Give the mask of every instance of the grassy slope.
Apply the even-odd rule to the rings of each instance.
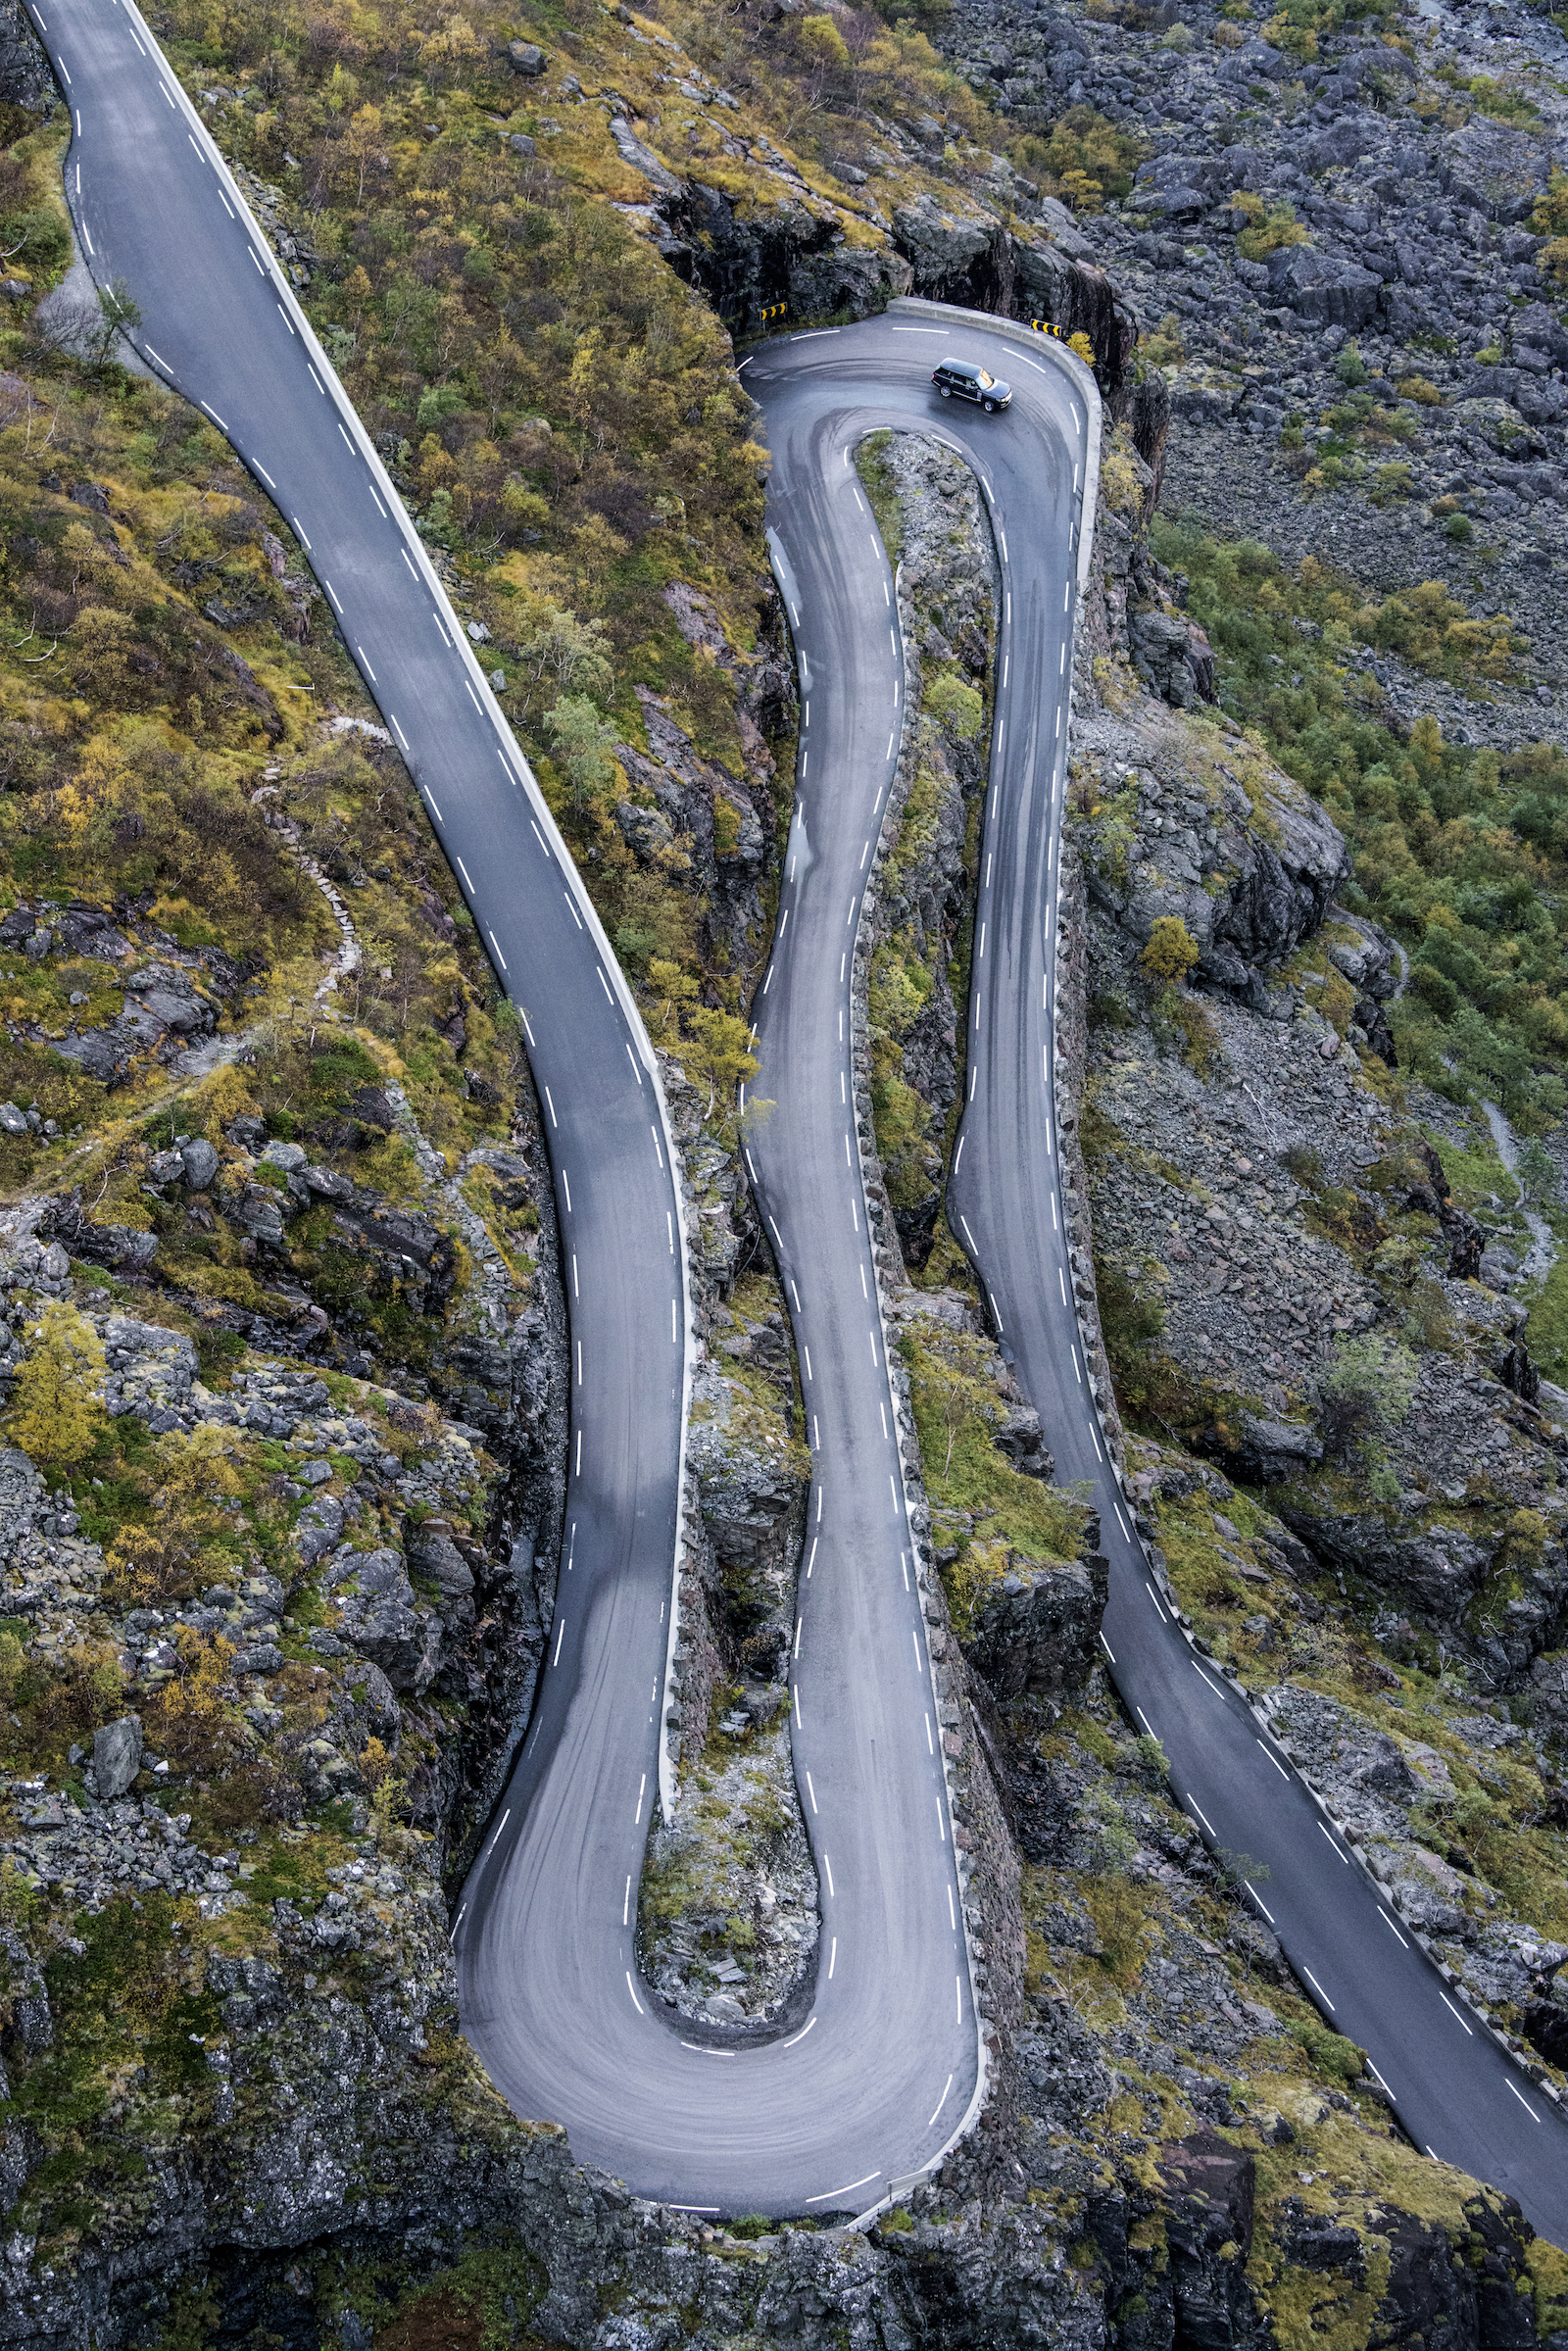
[[[1420,720],[1406,738],[1388,723],[1378,687],[1356,664],[1356,646],[1382,647],[1479,695],[1509,667],[1511,640],[1507,620],[1471,620],[1440,585],[1428,583],[1377,602],[1309,558],[1294,575],[1258,542],[1226,543],[1161,517],[1152,534],[1157,554],[1188,580],[1187,603],[1217,650],[1221,705],[1250,725],[1280,763],[1322,800],[1350,842],[1357,868],[1346,902],[1389,925],[1412,955],[1410,989],[1390,1014],[1401,1064],[1458,1102],[1493,1095],[1526,1131],[1560,1119],[1568,1098],[1562,1074],[1568,1050],[1568,757],[1544,743],[1509,756],[1446,743],[1435,720]]]

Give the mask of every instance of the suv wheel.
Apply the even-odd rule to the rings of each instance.
[[[952,397],[951,388],[945,384],[939,386],[940,396],[946,400]]]
[[[982,403],[985,414],[996,414],[997,403],[988,397]]]

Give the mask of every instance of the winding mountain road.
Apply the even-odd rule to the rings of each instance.
[[[137,350],[223,432],[293,527],[414,777],[508,991],[522,1011],[554,1172],[571,1328],[571,1405],[564,1563],[536,1714],[454,1924],[464,2027],[517,2112],[564,2121],[579,2158],[607,2166],[640,2192],[698,2209],[858,2211],[940,2153],[972,2108],[980,2046],[922,1620],[900,1564],[903,1495],[881,1415],[846,1374],[841,1406],[823,1396],[811,1507],[815,1562],[804,1588],[801,1653],[791,1674],[798,1770],[823,1888],[823,1929],[812,2007],[791,2033],[741,2052],[678,2027],[641,1984],[634,1952],[635,1896],[661,1767],[688,1367],[685,1263],[667,1126],[647,1036],[564,847],[392,485],[214,145],[130,0],[48,0],[30,10],[74,116],[65,185],[82,249],[101,285],[122,279],[141,311]],[[890,1401],[873,1295],[855,1268],[856,1331]],[[885,1506],[863,1515],[850,1455],[874,1441]],[[868,1587],[858,1573],[861,1531],[875,1519],[890,1582]],[[902,1646],[883,1650],[892,1610]],[[812,1257],[805,1219],[795,1262]]]
[[[1091,416],[1068,371],[976,321],[898,304],[887,319],[769,346],[750,369],[776,456],[771,507],[808,699],[778,944],[759,1014],[761,1088],[779,1106],[753,1138],[754,1174],[792,1299],[814,1459],[792,1693],[798,1778],[822,1883],[822,1943],[811,2011],[782,2039],[729,2050],[682,2033],[640,1984],[633,1948],[634,1894],[660,1768],[689,1361],[684,1261],[666,1121],[648,1039],[565,849],[385,472],[214,146],[130,0],[51,0],[29,9],[74,114],[66,195],[98,281],[124,280],[140,307],[143,357],[214,420],[290,520],[419,789],[525,1029],[547,1123],[571,1313],[572,1380],[565,1561],[537,1713],[455,1925],[465,2027],[515,2109],[566,2123],[575,2151],[645,2193],[697,2209],[857,2212],[936,2160],[973,2107],[983,2077],[932,1677],[913,1576],[858,1168],[848,1053],[849,961],[877,821],[896,757],[902,660],[886,563],[853,474],[853,443],[877,424],[941,426],[977,467],[995,519],[1006,590],[968,1041],[972,1085],[950,1200],[1064,1475],[1096,1482],[1113,1569],[1106,1637],[1123,1698],[1165,1742],[1178,1791],[1210,1838],[1268,1860],[1270,1917],[1336,2025],[1368,2047],[1416,2141],[1511,2190],[1545,2234],[1568,2239],[1568,2168],[1560,2117],[1448,1997],[1238,1698],[1201,1666],[1145,1576],[1084,1384],[1061,1235],[1052,1118],[1054,917],[1079,480],[1089,469]],[[1011,416],[991,420],[935,408],[929,366],[956,336],[1019,387]]]
[[[74,116],[65,185],[81,248],[101,284],[123,279],[140,308],[139,352],[223,432],[295,530],[373,699],[400,746],[508,993],[521,1010],[552,1160],[571,1329],[571,1391],[565,1540],[557,1612],[533,1725],[467,1897],[461,1951],[465,2022],[499,2082],[522,2112],[567,2120],[582,2153],[626,2169],[637,2184],[682,2192],[681,2150],[656,2178],[644,2176],[614,2121],[624,2110],[619,2023],[676,2044],[638,2010],[624,1891],[638,1872],[657,1787],[689,1372],[682,1217],[657,1066],[638,1013],[564,843],[401,503],[221,159],[130,0],[47,0],[30,11]],[[605,2049],[597,2111],[576,2096],[584,2045]],[[618,2011],[596,2033],[595,1997]],[[646,2102],[651,2136],[661,2117],[657,2085]]]
[[[1072,580],[1078,556],[1072,466],[1083,460],[1087,422],[1060,353],[1033,353],[982,316],[895,301],[884,319],[769,347],[746,373],[766,414],[774,464],[770,503],[803,594],[792,613],[812,673],[812,698],[835,729],[869,728],[862,697],[824,702],[827,667],[858,675],[877,653],[883,621],[860,550],[867,522],[841,491],[842,452],[881,424],[934,430],[963,452],[986,493],[1004,579],[991,770],[982,835],[967,1030],[968,1079],[947,1207],[979,1274],[1022,1388],[1041,1415],[1061,1480],[1088,1482],[1099,1505],[1112,1579],[1102,1640],[1117,1690],[1136,1720],[1164,1743],[1174,1791],[1210,1845],[1262,1863],[1250,1893],[1333,2028],[1363,2046],[1414,2144],[1512,2194],[1544,2236],[1568,2245],[1568,2131],[1563,2116],[1447,1986],[1245,1700],[1195,1649],[1150,1571],[1103,1443],[1078,1330],[1054,1130],[1056,923],[1072,659]],[[1014,384],[1012,411],[996,418],[931,397],[929,367],[947,351],[980,362]],[[861,814],[843,805],[814,852],[852,862],[858,854]],[[792,1111],[810,1043],[789,1032]],[[828,1091],[829,1057],[818,1048],[809,1092]],[[804,738],[816,758],[833,759],[815,718]],[[786,1080],[766,1060],[757,1086],[776,1096]],[[818,1249],[831,1214],[824,1198],[812,1238]]]

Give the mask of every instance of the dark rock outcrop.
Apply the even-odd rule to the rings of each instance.
[[[1547,2062],[1560,2068],[1568,2065],[1568,2006],[1554,2000],[1533,2001],[1524,2010],[1522,2031],[1531,2043]]]
[[[1447,1177],[1437,1151],[1427,1143],[1422,1151],[1428,1181],[1411,1188],[1407,1198],[1408,1206],[1438,1217],[1449,1249],[1448,1271],[1451,1279],[1476,1280],[1480,1275],[1485,1237],[1475,1219],[1452,1200]]]
[[[828,212],[804,188],[764,211],[743,210],[732,197],[696,179],[677,180],[649,153],[647,163],[629,154],[623,137],[620,150],[654,184],[665,232],[660,248],[677,272],[706,295],[733,334],[758,332],[769,306],[784,303],[795,316],[809,317],[844,309],[862,316],[883,308],[891,296],[911,290],[910,265],[889,246],[869,249],[849,246],[837,215]]]
[[[1559,1543],[1546,1543],[1539,1557],[1508,1554],[1504,1538],[1483,1527],[1473,1534],[1440,1520],[1387,1522],[1380,1510],[1330,1510],[1290,1494],[1278,1506],[1285,1521],[1321,1562],[1362,1581],[1441,1633],[1446,1643],[1467,1653],[1497,1688],[1515,1688],[1554,1636],[1568,1592],[1568,1559]],[[1498,1566],[1507,1564],[1511,1594],[1494,1606],[1479,1606]]]
[[[1497,1376],[1505,1388],[1529,1404],[1535,1404],[1541,1395],[1541,1372],[1533,1362],[1522,1339],[1515,1338],[1503,1353],[1497,1365]]]
[[[1324,1444],[1311,1425],[1264,1420],[1246,1410],[1239,1414],[1235,1429],[1210,1428],[1203,1448],[1221,1460],[1228,1474],[1250,1483],[1272,1484],[1288,1480],[1320,1463],[1324,1456]]]
[[[912,270],[912,292],[956,305],[1049,323],[1065,335],[1084,332],[1094,350],[1103,388],[1113,402],[1121,394],[1137,338],[1137,326],[1112,280],[1094,259],[1092,246],[1060,205],[1050,207],[1038,232],[1004,227],[991,213],[941,205],[929,192],[894,212],[893,240]]]
[[[78,1195],[74,1193],[54,1201],[37,1228],[48,1239],[58,1241],[73,1257],[129,1276],[145,1272],[157,1255],[157,1235],[115,1224],[100,1224],[83,1210]]]
[[[1128,628],[1134,665],[1153,692],[1172,707],[1191,710],[1200,703],[1215,701],[1214,657],[1206,633],[1182,616],[1152,610],[1133,614]]]
[[[1097,1656],[1097,1641],[1106,1599],[1108,1562],[1093,1552],[1073,1564],[1038,1566],[1019,1560],[974,1610],[972,1633],[964,1645],[965,1657],[978,1669],[999,1702],[1008,1703],[1024,1697],[1046,1697],[1062,1707],[1080,1699]]]
[[[1369,327],[1377,317],[1382,303],[1383,281],[1376,273],[1351,261],[1300,246],[1279,249],[1268,264],[1268,288],[1272,298],[1287,305],[1304,321],[1316,325],[1335,325],[1352,333]]]
[[[1196,2351],[1214,2351],[1247,2340],[1253,2331],[1256,2315],[1245,2272],[1252,2241],[1255,2172],[1254,2158],[1207,2130],[1163,2148],[1160,2162],[1172,2194],[1166,2225],[1177,2342]]]
[[[1541,140],[1522,129],[1477,113],[1440,145],[1435,172],[1447,197],[1498,223],[1526,220],[1547,183],[1550,161]]]
[[[1220,755],[1211,796],[1190,786],[1162,785],[1153,774],[1139,772],[1136,805],[1117,809],[1130,822],[1107,857],[1098,854],[1091,838],[1088,862],[1090,895],[1142,947],[1157,919],[1178,915],[1200,950],[1194,977],[1200,985],[1233,994],[1258,1011],[1270,1005],[1261,970],[1280,960],[1320,927],[1349,868],[1345,840],[1321,807],[1281,773],[1271,773],[1259,806]]]
[[[20,0],[0,0],[0,101],[31,113],[48,114],[55,103],[56,91],[53,75],[26,20]]]
[[[388,1548],[365,1554],[348,1553],[333,1562],[333,1598],[340,1636],[381,1670],[393,1690],[420,1694],[434,1677],[441,1663],[443,1629],[437,1610],[417,1604],[401,1556]]]

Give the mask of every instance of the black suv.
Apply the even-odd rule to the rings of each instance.
[[[976,365],[956,360],[944,360],[933,373],[932,380],[943,398],[958,397],[976,402],[989,414],[1007,408],[1011,398],[1010,386]]]

